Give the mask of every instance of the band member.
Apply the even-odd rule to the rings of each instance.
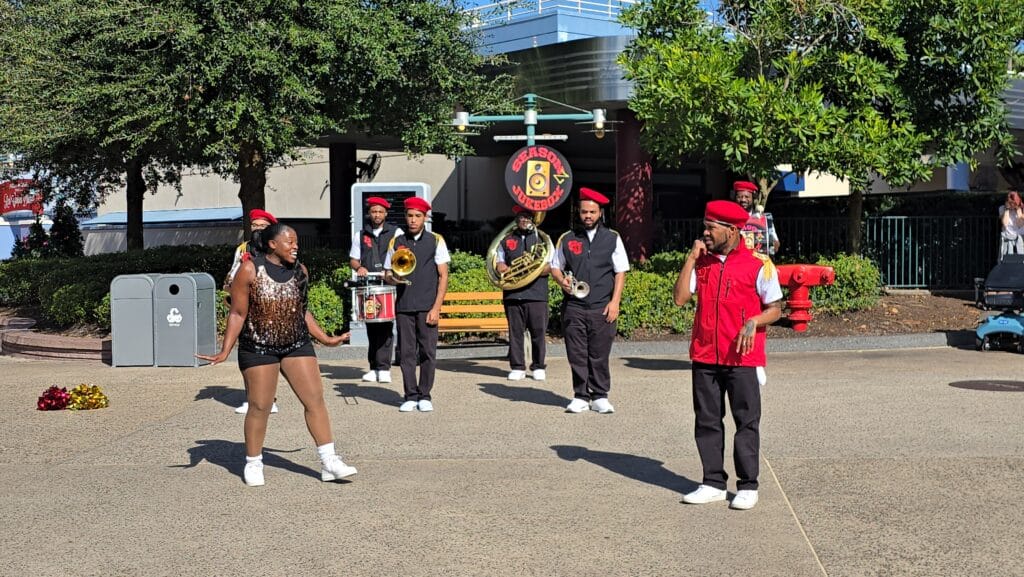
[[[503,302],[509,325],[509,359],[511,371],[508,376],[509,381],[523,380],[526,376],[525,354],[524,350],[525,330],[530,331],[532,356],[530,368],[532,378],[541,381],[546,379],[545,367],[546,343],[545,338],[548,320],[548,283],[550,254],[539,277],[522,288],[503,291]],[[531,211],[517,205],[512,208],[516,216],[516,227],[500,242],[496,252],[496,271],[502,275],[510,269],[509,264],[530,253],[538,245],[544,244],[537,232]]]
[[[406,226],[404,232],[397,232],[391,241],[384,263],[387,282],[397,285],[396,318],[400,346],[399,356],[404,388],[404,400],[399,410],[406,413],[415,410],[428,412],[433,410],[431,395],[435,374],[439,316],[448,282],[448,264],[451,260],[443,237],[425,230],[426,219],[431,207],[425,199],[413,197],[404,201]],[[395,274],[395,251],[406,248],[415,257],[415,265],[410,273],[404,276]],[[420,374],[417,380],[417,365]]]
[[[732,188],[732,194],[735,201],[748,212],[748,220],[740,231],[747,248],[751,250],[752,254],[762,260],[770,273],[774,271],[774,264],[770,261],[771,257],[777,253],[780,243],[774,227],[772,215],[762,211],[761,207],[754,205],[754,196],[759,188],[755,183],[747,181],[736,181]],[[758,366],[756,370],[758,381],[762,386],[767,383],[767,374],[764,366]]]
[[[771,213],[764,212],[762,208],[754,204],[754,195],[759,190],[755,183],[747,181],[736,181],[733,185],[732,191],[733,199],[748,212],[748,221],[742,228],[741,232],[748,245],[754,252],[769,256],[777,254],[780,244],[774,225]]]
[[[249,385],[248,398],[250,406],[245,418],[244,428],[246,461],[242,476],[249,487],[264,485],[262,452],[270,409],[277,387],[279,374],[283,374],[304,407],[306,425],[315,442],[322,466],[321,479],[327,481],[349,477],[357,472],[336,454],[317,361],[311,337],[329,346],[338,346],[346,335],[332,337],[325,334],[307,308],[308,271],[297,259],[299,245],[295,230],[277,222],[266,229],[261,239],[261,253],[242,263],[231,285],[232,302],[221,350],[217,355],[195,355],[214,364],[225,361],[237,341],[239,345],[238,364]]]
[[[233,264],[224,281],[223,290],[230,292],[230,286],[242,263],[248,261],[254,256],[260,254],[260,238],[262,231],[272,224],[279,222],[273,214],[261,209],[252,209],[249,214],[250,226],[250,239],[242,243],[236,248]],[[235,414],[245,414],[248,410],[248,401],[244,401],[239,407],[235,408]],[[248,397],[249,386],[243,372],[243,379],[246,393]],[[279,411],[275,401],[271,408],[271,414]],[[230,307],[230,295],[227,300]]]
[[[758,498],[759,450],[759,426],[761,415],[761,398],[756,369],[765,365],[766,326],[780,319],[782,294],[776,271],[766,261],[756,257],[742,240],[741,228],[748,222],[747,210],[735,202],[720,200],[707,203],[703,237],[694,242],[674,287],[674,301],[677,306],[684,306],[695,293],[698,297],[690,348],[696,443],[703,467],[702,485],[682,498],[685,503],[700,504],[727,499],[727,477],[724,466],[724,402],[727,396],[736,428],[733,453],[737,478],[736,495],[730,506],[735,509],[750,509],[756,505]]]
[[[614,408],[607,398],[610,390],[609,357],[616,332],[621,296],[629,266],[627,254],[618,233],[602,225],[603,208],[610,200],[598,192],[588,188],[580,188],[579,215],[583,227],[563,234],[559,240],[551,262],[551,274],[565,293],[562,315],[565,346],[572,373],[574,397],[565,409],[569,413],[579,413],[591,409],[601,414],[614,413]],[[579,290],[581,281],[589,284],[589,293]]]
[[[368,210],[368,220],[361,231],[354,236],[350,252],[350,266],[359,278],[365,279],[368,273],[383,273],[386,254],[391,240],[401,229],[386,223],[387,212],[392,206],[385,198],[371,197],[366,199]],[[381,322],[377,323],[365,323],[369,344],[367,356],[369,371],[362,376],[362,381],[388,383],[392,382],[390,370],[392,357],[394,322]]]

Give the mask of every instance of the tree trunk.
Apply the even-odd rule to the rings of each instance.
[[[849,198],[848,211],[847,250],[849,254],[856,255],[860,255],[862,248],[862,227],[861,223],[863,211],[863,188],[859,185],[851,183],[851,189]]]
[[[265,209],[265,191],[267,166],[261,151],[253,145],[243,145],[239,152],[239,161],[238,174],[240,185],[238,196],[241,202],[243,210],[243,230],[248,232],[250,225],[249,213],[253,208]]]
[[[127,212],[126,223],[126,238],[128,251],[144,250],[143,210],[146,185],[143,175],[144,161],[140,158],[134,157],[127,162],[126,189],[126,208]]]

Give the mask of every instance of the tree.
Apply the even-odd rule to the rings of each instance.
[[[54,208],[53,223],[49,232],[50,245],[55,256],[66,257],[75,257],[82,256],[84,247],[83,238],[72,208],[66,202],[58,202]]]
[[[462,11],[446,0],[192,0],[31,0],[1,3],[0,49],[13,57],[0,66],[0,149],[23,153],[27,164],[91,201],[124,182],[128,191],[129,248],[142,248],[142,193],[160,182],[176,182],[181,165],[206,167],[239,180],[243,212],[263,207],[267,168],[288,162],[300,147],[315,145],[325,134],[355,132],[399,134],[408,152],[464,152],[466,144],[436,126],[459,104],[476,110],[507,97],[508,77],[488,74],[492,61],[475,53],[475,38]]]
[[[0,52],[6,55],[0,66],[0,148],[21,153],[24,160],[18,169],[35,171],[50,197],[56,192],[73,197],[82,208],[97,202],[115,187],[127,186],[127,237],[129,250],[143,247],[142,210],[145,190],[162,182],[177,182],[177,167],[197,157],[187,151],[193,143],[184,121],[186,112],[179,94],[183,81],[174,44],[184,19],[166,5],[128,0],[33,0],[22,2],[5,2],[0,21]]]
[[[779,178],[777,166],[789,163],[795,173],[824,172],[849,181],[851,189],[851,251],[860,252],[860,196],[875,175],[898,187],[922,179],[936,167],[970,160],[973,154],[996,144],[1008,149],[1010,138],[1000,97],[1006,85],[1006,64],[1019,35],[1020,0],[960,0],[938,3],[915,0],[723,0],[713,21],[691,0],[651,0],[625,11],[623,21],[637,30],[637,37],[619,60],[635,87],[630,106],[644,122],[643,143],[663,164],[676,165],[687,155],[722,157],[727,168],[758,181],[762,204]]]
[[[475,110],[506,97],[510,86],[506,76],[487,74],[491,61],[475,52],[476,39],[469,31],[465,14],[453,3],[433,0],[310,0],[303,2],[272,0],[181,0],[192,21],[181,41],[187,48],[185,59],[189,82],[183,85],[181,97],[188,98],[192,130],[211,142],[206,148],[216,172],[238,178],[243,212],[263,206],[267,168],[288,161],[299,147],[312,145],[325,135],[358,132],[400,135],[409,153],[464,151],[464,142],[437,127],[459,104]]]

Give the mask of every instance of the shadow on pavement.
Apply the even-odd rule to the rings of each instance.
[[[626,367],[643,370],[660,371],[667,371],[690,370],[692,366],[690,362],[681,360],[671,359],[643,358],[632,357],[623,357]]]
[[[484,365],[475,361],[467,360],[462,360],[446,359],[438,363],[438,368],[447,371],[462,373],[468,373],[494,377],[506,377],[509,371],[503,368]]]
[[[650,458],[621,453],[593,451],[581,446],[553,445],[551,447],[561,459],[568,461],[584,460],[626,477],[683,494],[693,491],[698,487],[698,483],[686,477],[677,474],[665,468],[663,462]]]
[[[340,397],[349,397],[362,398],[367,400],[377,402],[389,406],[397,406],[401,404],[404,399],[403,394],[395,390],[368,383],[337,383],[332,386]],[[401,388],[401,384],[394,384],[397,388]]]
[[[341,366],[320,366],[321,377],[339,380],[353,380],[360,381],[362,376],[367,370],[363,368]],[[391,370],[393,371],[398,367],[395,367]]]
[[[212,399],[227,406],[236,407],[246,401],[246,395],[244,389],[216,385],[218,386],[209,386],[205,387],[198,392],[194,399],[196,401],[208,399]]]
[[[941,331],[945,334],[947,346],[964,350],[974,350],[976,347],[975,341],[977,336],[975,331],[957,330]]]
[[[171,465],[172,468],[192,468],[204,461],[222,467],[230,473],[241,477],[245,462],[245,451],[243,443],[229,441],[218,439],[196,440],[196,446],[188,449],[189,459],[189,465]],[[319,471],[284,458],[274,453],[295,453],[303,449],[287,450],[289,451],[264,448],[264,463],[265,467],[282,469],[320,479]]]
[[[544,389],[525,386],[513,386],[496,383],[484,383],[479,385],[481,391],[490,395],[507,400],[519,402],[526,402],[540,405],[553,406],[564,406],[568,404],[570,399]]]

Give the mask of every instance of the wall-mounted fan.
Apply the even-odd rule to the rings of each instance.
[[[376,175],[380,167],[381,161],[381,155],[378,153],[372,153],[363,160],[356,162],[356,180],[359,182],[371,182]]]

